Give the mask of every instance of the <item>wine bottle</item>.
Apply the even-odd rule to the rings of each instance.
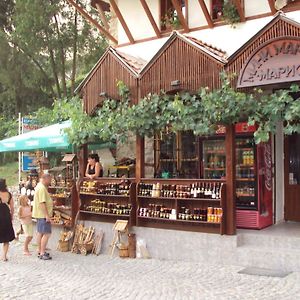
[[[212,189],[212,193],[211,197],[212,199],[216,199],[216,185],[215,182]]]
[[[193,198],[197,198],[197,185],[196,184],[194,185]]]
[[[207,199],[208,197],[208,184],[205,184],[204,194],[204,198]]]
[[[208,199],[211,199],[212,197],[212,186],[213,185],[209,184],[208,191],[207,190],[207,195]]]

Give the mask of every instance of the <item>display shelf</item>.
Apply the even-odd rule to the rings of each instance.
[[[107,216],[112,216],[117,218],[121,217],[130,218],[130,215],[126,214],[120,214],[104,213],[97,212],[82,210],[78,211],[81,213],[90,214],[96,215]]]
[[[198,162],[199,158],[198,157],[196,158],[182,158],[181,161],[184,162]]]
[[[225,181],[215,179],[211,180],[195,179],[197,180],[189,179],[142,179],[140,185],[137,186],[137,208],[136,212],[137,226],[156,228],[190,231],[224,234],[226,231],[225,225],[226,189]],[[193,187],[193,185],[198,187],[207,186],[217,188],[221,195],[221,199],[200,198],[178,197],[156,197],[139,195],[140,191],[139,188],[141,184],[141,190],[147,190],[152,184],[155,193],[155,186],[161,186],[161,192],[165,192],[167,190],[163,190],[163,186],[179,191],[185,192],[187,191],[183,188],[187,186]],[[221,222],[210,222],[190,219],[190,220],[162,218],[155,216],[156,217],[146,216],[147,213],[155,214],[158,212],[169,215],[173,210],[172,214],[180,215],[181,214],[185,215],[185,218],[191,218],[192,215],[200,215],[204,212],[205,215],[210,216],[209,209],[215,210],[220,209],[220,213],[215,213],[211,214],[219,221],[221,217]]]
[[[120,195],[100,194],[92,192],[86,192],[80,191],[79,196],[81,201],[81,205],[79,211],[81,214],[80,218],[85,220],[96,221],[101,221],[113,223],[118,218],[128,219],[131,226],[134,226],[136,222],[136,187],[134,179],[108,178],[98,178],[100,179],[92,180],[84,179],[79,183],[80,187],[92,187],[96,190],[102,189],[102,191],[107,191],[114,188],[118,191],[119,189],[128,191],[129,195]],[[129,211],[125,212],[128,214],[121,214],[107,213],[97,212],[86,210],[86,206],[94,206],[97,208],[99,204],[92,202],[97,200],[105,202],[105,207],[111,204],[116,205],[121,205],[128,208],[130,204],[131,210],[129,215]]]
[[[226,169],[224,168],[204,168],[205,171],[223,171]]]
[[[243,147],[239,146],[235,149],[238,151],[253,151],[253,147]]]
[[[225,151],[224,150],[218,151],[212,151],[208,150],[210,151],[205,151],[205,155],[216,154],[220,154],[218,155],[222,154],[220,155],[225,155]]]
[[[62,189],[69,190],[73,187],[59,186],[50,186],[47,188],[52,189]]]
[[[255,182],[255,179],[253,178],[236,178],[237,181],[250,182]]]
[[[240,168],[255,169],[253,165],[247,165],[241,164],[237,164],[236,167],[239,168]]]
[[[130,198],[130,195],[116,195],[100,194],[92,193],[84,192],[80,192],[80,195],[89,196],[99,197],[118,198]]]
[[[162,162],[176,162],[176,159],[166,159],[160,158],[159,160]]]
[[[190,201],[204,201],[215,202],[219,202],[222,200],[220,199],[201,198],[189,198],[171,197],[159,197],[145,196],[139,195],[137,196],[138,198],[147,199],[165,200],[169,200]]]
[[[165,222],[178,222],[182,223],[199,224],[204,224],[215,225],[220,226],[221,223],[214,222],[200,221],[189,220],[171,219],[164,218],[150,217],[138,216],[138,219],[142,219],[155,220]]]
[[[255,197],[255,194],[238,194],[237,192],[237,197]]]

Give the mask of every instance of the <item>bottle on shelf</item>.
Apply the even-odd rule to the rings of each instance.
[[[212,190],[211,198],[214,199],[216,199],[216,184],[214,183]]]

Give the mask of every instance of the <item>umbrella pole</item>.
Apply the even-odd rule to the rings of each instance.
[[[18,152],[18,161],[19,165],[18,176],[18,181],[20,184],[21,180],[21,176],[22,162],[22,153],[20,152]],[[20,112],[18,117],[19,123],[19,129],[18,131],[19,135],[22,134],[22,121],[21,114]]]

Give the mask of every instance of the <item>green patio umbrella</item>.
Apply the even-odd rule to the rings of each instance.
[[[27,152],[40,150],[42,151],[55,152],[59,151],[64,152],[71,152],[75,150],[72,144],[69,143],[67,134],[65,133],[64,129],[71,127],[71,121],[65,121],[60,123],[59,123],[42,128],[9,138],[0,141],[0,152]],[[94,148],[101,149],[116,146],[112,143],[96,142],[90,146]]]

